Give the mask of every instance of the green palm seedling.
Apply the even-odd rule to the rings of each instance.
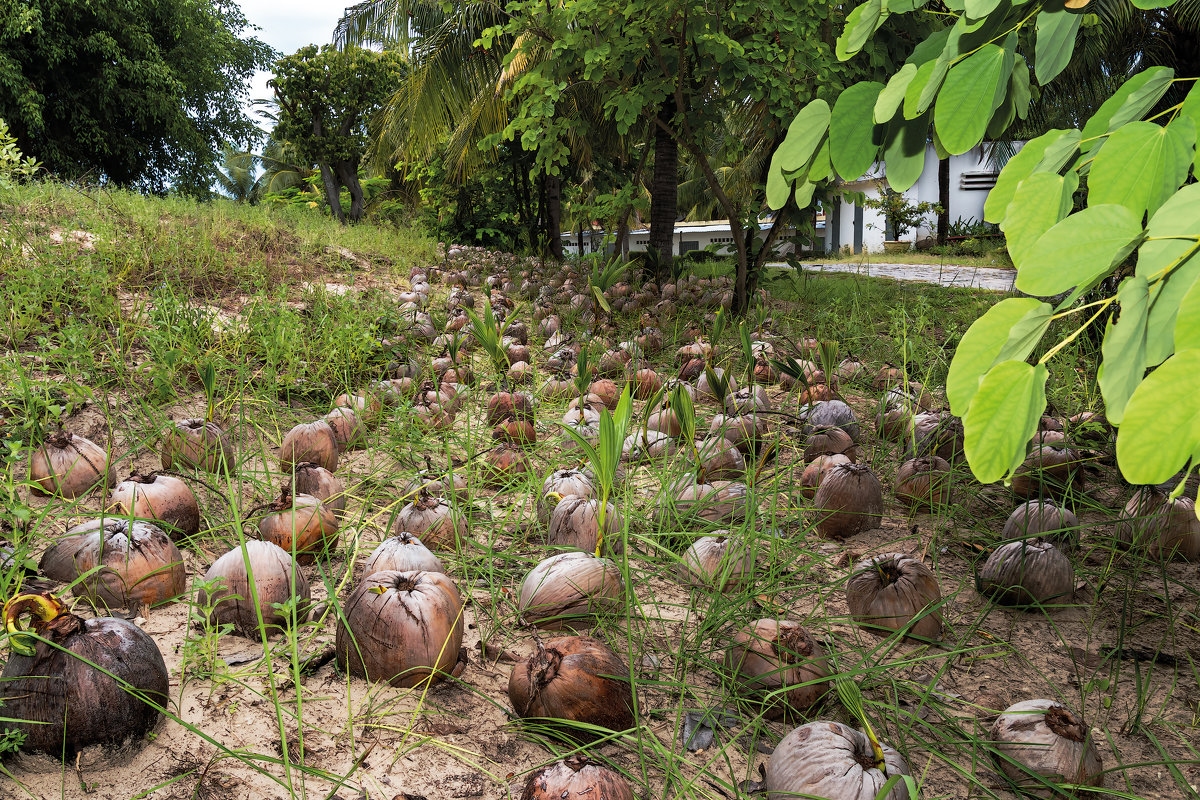
[[[607,261],[602,268],[599,259],[593,260],[589,280],[590,287],[598,308],[603,310],[604,314],[611,315],[612,310],[604,294],[622,279],[628,267],[628,263],[618,255]],[[595,332],[599,332],[601,317],[597,312]]]
[[[504,332],[514,315],[510,314],[503,323],[498,320],[489,300],[484,297],[482,315],[468,309],[466,311],[470,322],[471,332],[490,360],[500,383],[505,383],[509,362],[502,343]]]
[[[598,439],[595,445],[568,424],[558,423],[575,441],[585,455],[600,493],[597,515],[598,531],[595,557],[599,558],[602,551],[608,503],[612,493],[622,453],[622,448],[632,416],[632,400],[628,384],[623,391],[616,408],[612,414],[606,408],[601,411]]]

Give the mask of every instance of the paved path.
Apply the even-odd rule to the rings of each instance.
[[[804,271],[850,273],[899,280],[926,282],[936,284],[1007,292],[1012,290],[1016,272],[1011,269],[930,264],[906,264],[872,262],[868,263],[843,263],[823,264],[801,263]],[[773,267],[787,268],[787,263],[778,262],[767,264]]]

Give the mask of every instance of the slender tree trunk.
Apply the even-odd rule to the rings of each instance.
[[[357,222],[361,220],[365,209],[365,202],[364,193],[357,172],[357,165],[349,161],[340,161],[335,167],[339,181],[348,189],[351,199],[351,204],[348,218],[350,222]]]
[[[561,181],[557,175],[546,175],[545,181],[547,206],[546,222],[550,251],[553,257],[560,262],[563,258],[563,248],[561,234]]]
[[[577,238],[578,246],[578,254],[581,259],[584,254],[583,227],[583,223],[581,219],[578,224]]]
[[[620,218],[617,229],[616,238],[614,245],[614,253],[619,255],[625,260],[628,255],[627,244],[629,228],[628,225],[628,219],[631,209],[626,209]]]
[[[333,216],[343,225],[348,223],[340,203],[340,187],[337,181],[334,171],[328,164],[320,163],[319,167],[327,201],[330,205]]]
[[[649,245],[657,250],[663,267],[669,266],[674,255],[673,242],[675,224],[678,214],[678,144],[673,133],[674,117],[677,105],[674,96],[669,96],[663,103],[657,115],[657,124],[655,128],[654,165],[651,183],[651,196]]]
[[[937,225],[936,240],[939,246],[943,246],[947,244],[950,216],[950,159],[947,157],[939,161],[938,177],[939,195],[938,201],[940,208],[937,217]]]

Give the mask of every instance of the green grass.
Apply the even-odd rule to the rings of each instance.
[[[953,247],[931,249],[927,251],[909,251],[894,253],[842,253],[802,259],[804,263],[823,264],[859,264],[882,263],[911,264],[927,264],[951,266],[1001,268],[1013,269],[1013,264],[1004,248],[991,249],[984,252],[969,252]]]
[[[335,551],[305,569],[320,613],[262,650],[246,639],[190,622],[207,565],[256,531],[257,517],[285,480],[274,453],[286,430],[327,411],[334,395],[366,388],[409,360],[425,365],[439,353],[415,339],[393,296],[413,267],[438,264],[435,244],[403,228],[342,227],[302,210],[258,209],[35,184],[0,198],[0,324],[4,471],[0,481],[1,533],[23,561],[104,503],[97,494],[75,501],[36,499],[28,491],[28,448],[57,422],[108,447],[121,472],[157,467],[157,436],[170,419],[204,414],[203,373],[215,369],[217,415],[239,442],[239,471],[228,480],[198,474],[192,481],[204,518],[201,535],[188,543],[189,592],[181,601],[144,614],[172,669],[172,721],[132,763],[40,776],[19,763],[4,762],[17,796],[75,795],[82,781],[111,797],[392,797],[404,791],[438,798],[477,790],[488,798],[576,746],[511,720],[505,688],[511,663],[479,652],[528,654],[534,641],[518,620],[515,593],[525,573],[549,554],[534,508],[544,475],[581,457],[562,448],[561,401],[540,407],[532,473],[500,492],[483,488],[480,464],[493,444],[481,411],[497,377],[482,351],[472,357],[481,380],[448,433],[425,431],[405,403],[386,412],[364,451],[347,454],[338,470],[352,498]],[[759,696],[740,688],[724,662],[731,633],[757,618],[778,615],[802,622],[836,660],[839,677],[856,683],[870,728],[905,756],[925,797],[1011,798],[1013,789],[991,772],[990,715],[1018,699],[1057,697],[1099,731],[1109,788],[1116,796],[1194,797],[1200,604],[1193,565],[1161,564],[1116,546],[1110,527],[1127,493],[1105,465],[1068,501],[1084,519],[1083,546],[1073,557],[1082,596],[1064,607],[1018,611],[993,605],[974,595],[971,579],[1016,501],[1002,486],[981,487],[960,470],[954,502],[933,514],[911,516],[889,498],[886,529],[839,544],[820,540],[811,530],[809,506],[795,491],[801,464],[795,396],[775,391],[781,452],[748,482],[755,514],[731,528],[754,550],[759,566],[754,583],[726,593],[686,585],[680,578],[685,548],[718,526],[658,512],[671,504],[662,487],[692,471],[688,453],[635,467],[612,486],[626,546],[617,558],[628,592],[594,629],[631,666],[640,709],[638,726],[583,750],[627,774],[640,796],[651,798],[734,798],[742,781],[759,779],[755,742],[769,748],[792,726],[768,718]],[[462,548],[439,554],[465,598],[471,661],[462,678],[412,692],[370,685],[327,664],[308,674],[329,648],[356,567],[392,527],[403,485],[429,464],[467,476],[471,499],[455,504],[471,526]],[[768,300],[751,315],[756,335],[784,344],[813,336],[870,365],[899,364],[938,397],[954,347],[968,325],[1002,295],[845,275],[805,275],[772,270],[762,280]],[[867,635],[851,621],[843,598],[850,565],[861,556],[897,550],[921,554],[940,579],[948,634],[939,645]],[[1096,406],[1095,346],[1085,335],[1052,361],[1051,398],[1061,415]],[[902,453],[871,433],[876,394],[864,381],[844,388],[864,428],[864,458],[888,488]],[[737,709],[743,734],[694,753],[679,746],[678,729],[688,711]],[[683,304],[674,316],[653,315],[667,346],[650,364],[673,374],[676,348],[713,327],[712,309]],[[714,344],[739,384],[745,371],[735,324]],[[93,251],[48,242],[53,231],[86,230],[98,236]],[[639,325],[638,314],[617,314],[606,347],[627,338]],[[832,694],[810,716],[857,724]],[[0,592],[10,597],[25,577],[13,566],[0,567]],[[581,311],[562,308],[564,331],[591,331]],[[698,276],[728,275],[728,262],[698,268]],[[538,267],[499,258],[498,272]],[[699,403],[700,431],[716,409]],[[646,417],[638,401],[632,427]]]

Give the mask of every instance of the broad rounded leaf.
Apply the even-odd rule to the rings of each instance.
[[[807,180],[814,183],[828,179],[832,174],[832,167],[830,162],[829,149],[829,136],[824,137],[813,158],[807,173]]]
[[[1049,305],[1032,298],[1007,298],[993,306],[973,323],[961,339],[955,351],[946,379],[946,393],[952,413],[960,417],[965,414],[982,378],[997,361],[1015,326],[1032,315],[1041,315],[1048,326],[1051,309]],[[1032,344],[1025,354],[1012,353],[1008,359],[1024,360],[1032,350]]]
[[[1003,222],[1007,211],[1019,184],[1026,178],[1038,170],[1048,149],[1068,136],[1072,136],[1077,149],[1080,136],[1079,130],[1067,130],[1053,129],[1029,141],[1007,162],[997,178],[996,184],[989,193],[984,205],[984,220],[996,223]]]
[[[1029,251],[1018,271],[1015,285],[1018,290],[1037,296],[1055,295],[1105,274],[1137,246],[1143,235],[1142,223],[1126,207],[1118,205],[1100,205],[1089,207],[1062,220],[1043,234]]]
[[[882,141],[882,127],[874,124],[874,105],[884,86],[880,82],[868,81],[857,83],[843,90],[836,101],[831,116],[829,131],[829,153],[834,170],[845,180],[854,180],[864,174],[877,159]]]
[[[1179,304],[1174,327],[1174,346],[1180,350],[1200,348],[1200,282],[1194,282],[1184,295]]]
[[[776,152],[780,168],[784,171],[800,170],[809,163],[821,140],[828,130],[831,112],[828,103],[822,99],[815,99],[799,111],[789,126],[786,136]]]
[[[1039,13],[1036,21],[1035,74],[1039,84],[1046,85],[1060,74],[1070,61],[1075,44],[1076,37],[1083,15],[1072,13],[1060,5],[1057,10],[1049,11],[1044,10]]]
[[[791,186],[785,178],[777,163],[776,159],[773,158],[768,171],[766,187],[766,195],[768,206],[773,210],[779,210],[785,205],[792,190]]]
[[[882,0],[867,0],[850,11],[842,33],[837,39],[835,48],[837,59],[844,61],[858,53],[866,42],[889,15],[882,11]]]
[[[1023,361],[1009,360],[995,365],[982,380],[964,418],[964,451],[975,478],[985,484],[1001,479],[1017,468],[1025,457],[1025,445],[1033,436],[1046,405],[1045,390],[1048,373],[1045,364],[1029,365]]]
[[[968,18],[977,19],[984,17],[991,13],[1000,4],[1000,0],[965,0],[965,13]]]
[[[1102,345],[1102,361],[1097,378],[1104,399],[1107,418],[1115,425],[1120,424],[1129,398],[1145,374],[1146,324],[1148,313],[1149,287],[1145,279],[1138,276],[1131,276],[1123,281],[1118,291],[1120,310],[1115,323],[1110,319],[1106,329]]]
[[[884,155],[887,182],[894,191],[901,192],[905,191],[914,185],[924,170],[929,121],[927,114],[912,120],[907,120],[902,117],[896,117],[889,123],[884,148]]]
[[[1175,74],[1172,68],[1158,66],[1149,68],[1128,79],[1117,91],[1102,104],[1084,126],[1081,151],[1085,153],[1101,146],[1103,140],[1097,138],[1117,129],[1129,122],[1141,120],[1150,109],[1154,107],[1170,86]]]
[[[801,210],[808,208],[812,203],[814,193],[816,188],[815,184],[807,181],[795,185],[795,200],[797,208]]]
[[[944,79],[949,65],[940,59],[922,63],[906,88],[903,103],[903,115],[905,119],[915,119],[927,111]]]
[[[1192,162],[1196,131],[1190,118],[1183,117],[1166,127],[1154,123],[1137,121],[1125,124],[1110,135],[1106,144],[1095,156],[1088,179],[1088,200],[1091,205],[1112,203],[1127,206],[1139,220],[1146,211],[1153,215],[1163,203],[1177,191],[1186,178]]]
[[[1008,80],[1009,75],[1003,73],[1006,58],[1004,49],[994,44],[986,44],[950,70],[938,95],[935,107],[935,124],[943,144],[951,155],[962,154],[978,144],[982,139],[997,103],[996,98],[1001,82]]]
[[[1180,110],[1180,117],[1186,117],[1192,120],[1196,130],[1200,135],[1200,81],[1196,81],[1186,97]],[[1200,146],[1195,150],[1194,162],[1196,174],[1200,175]]]
[[[916,75],[918,68],[916,64],[905,64],[890,79],[877,98],[873,111],[874,122],[881,124],[885,123],[892,119],[903,101],[908,86]]]
[[[1186,349],[1178,352],[1147,376],[1135,390],[1126,407],[1116,444],[1118,464],[1125,479],[1134,485],[1157,484],[1167,480],[1185,466],[1191,456],[1200,446],[1200,387],[1197,380],[1200,375],[1200,349]]]
[[[1146,360],[1148,365],[1159,364],[1174,351],[1173,332],[1180,301],[1200,276],[1200,264],[1195,237],[1200,237],[1200,184],[1191,184],[1179,190],[1151,217],[1146,231],[1148,239],[1139,249],[1136,273],[1152,283]],[[1155,280],[1163,274],[1168,276],[1156,285]]]
[[[1009,254],[1018,269],[1024,264],[1026,256],[1042,235],[1065,217],[1071,207],[1068,179],[1055,173],[1035,172],[1019,183],[1001,223],[1001,228],[1005,232]]]

